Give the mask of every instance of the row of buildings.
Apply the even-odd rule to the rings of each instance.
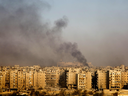
[[[38,65],[21,67],[18,65],[16,65],[12,67],[10,66],[1,66],[0,69],[0,89],[5,90],[19,90],[38,89],[42,89],[51,87],[55,88],[59,88],[78,89],[111,89],[109,90],[116,89],[118,90],[124,88],[128,88],[128,71],[126,70],[124,65],[118,68],[89,68],[85,66],[81,67],[46,67],[42,68]]]
[[[114,69],[116,70],[103,71],[105,70],[97,70],[95,73],[95,75],[96,79],[95,77],[96,83],[95,86],[96,84],[95,88],[100,89],[121,89],[128,88],[128,71],[123,70],[119,69]]]
[[[0,89],[4,89],[4,90],[8,89],[15,90],[25,90],[33,88],[36,89],[49,87],[58,88],[62,87],[64,88],[66,87],[70,89],[73,88],[86,88],[90,89],[91,88],[91,72],[82,71],[81,68],[70,68],[52,67],[48,67],[42,68],[39,66],[34,66],[30,67],[28,66],[24,67],[20,67],[17,65],[13,66],[15,67],[5,66],[1,67],[0,70]],[[87,83],[88,80],[90,83]],[[86,82],[86,87],[85,85]]]
[[[19,69],[17,68],[11,68],[4,70],[4,69],[0,71],[0,88],[3,89],[17,89],[22,90],[27,89],[32,87],[36,89],[37,87],[41,87],[44,88],[45,84],[45,73],[41,70],[34,71],[34,70]]]

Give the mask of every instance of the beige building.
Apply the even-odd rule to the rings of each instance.
[[[78,90],[81,89],[85,89],[83,90],[87,89],[91,89],[92,88],[91,84],[92,84],[91,80],[92,82],[91,76],[91,72],[86,72],[85,74],[81,73],[78,73],[77,76],[77,88]]]
[[[91,89],[92,87],[92,79],[91,72],[87,72],[85,73],[86,75],[86,79],[87,83],[86,81],[86,87],[87,89]]]
[[[37,71],[34,71],[33,75],[34,83],[33,87],[36,89],[37,89],[38,85],[38,81],[37,78],[38,80],[37,76],[38,78],[37,74],[38,75]]]
[[[10,71],[8,70],[9,71],[5,71],[5,88],[10,88]]]
[[[57,65],[65,67],[66,66],[83,66],[83,64],[79,62],[64,62],[60,61],[60,63],[59,61]]]
[[[105,71],[101,70],[97,70],[96,73],[96,79],[97,83],[96,81],[97,84],[96,84],[99,90],[100,89],[106,89],[108,85],[107,86],[108,82],[107,84],[108,78],[107,74],[109,74]]]
[[[5,87],[5,71],[0,71],[0,89],[6,88]]]
[[[59,86],[59,82],[60,72],[59,68],[53,68],[55,67],[48,69],[46,71],[46,86],[49,87],[55,87]]]
[[[124,71],[122,72],[121,73],[121,88],[128,88],[128,71]]]
[[[120,65],[120,67],[121,71],[125,71],[125,65],[121,64],[123,65]]]
[[[23,89],[24,87],[23,86],[25,82],[23,82],[23,77],[24,79],[23,75],[23,71],[22,70],[18,70],[18,89]]]
[[[26,89],[26,70],[23,70],[23,85],[22,89]]]
[[[26,84],[26,89],[32,88],[34,84],[33,73],[33,71],[30,71],[26,72],[26,83],[25,86]]]
[[[121,89],[121,71],[117,69],[118,70],[109,70],[109,89]]]
[[[45,86],[45,73],[42,71],[37,71],[39,72],[35,71],[31,71],[21,70],[16,71],[18,70],[11,70],[10,73],[10,89],[17,89],[22,90],[32,88],[44,88]]]
[[[19,69],[21,67],[18,65],[14,65],[15,70],[16,69]]]
[[[41,70],[37,71],[35,71],[34,74],[34,87],[35,89],[40,88],[44,88],[46,84],[45,81],[45,72]]]
[[[10,89],[17,89],[18,87],[18,74],[17,70],[11,70],[10,73]]]
[[[38,70],[41,68],[39,65],[33,65],[33,69]]]
[[[79,74],[81,73],[77,74],[77,89],[87,89],[85,88],[86,86],[86,77],[85,76],[87,75],[83,74]]]
[[[80,69],[73,69],[69,68],[71,69],[66,70],[66,85],[68,89],[76,88],[77,86],[77,80],[76,82],[77,78],[76,77],[77,75],[80,71]]]

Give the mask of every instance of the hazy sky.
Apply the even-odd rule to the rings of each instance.
[[[16,64],[25,65],[29,65],[38,64],[44,66],[51,66],[56,65],[59,60],[63,59],[63,61],[78,61],[86,65],[88,64],[85,62],[91,62],[95,66],[108,66],[106,65],[116,66],[122,64],[128,65],[128,5],[128,0],[0,0],[0,65],[12,65]]]
[[[82,51],[88,62],[92,62],[92,64],[96,66],[103,65],[118,65],[123,64],[128,65],[128,59],[127,61],[128,55],[128,38],[127,40],[128,32],[128,1],[126,0],[47,0],[47,1],[51,6],[50,10],[47,11],[43,13],[42,12],[42,16],[52,24],[53,24],[55,20],[64,16],[67,16],[68,20],[69,20],[68,25],[63,31],[63,38],[67,41],[76,42],[78,45],[80,50]]]

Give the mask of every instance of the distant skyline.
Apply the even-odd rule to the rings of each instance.
[[[48,20],[52,24],[54,24],[54,21],[64,16],[67,16],[68,20],[69,20],[68,25],[64,30],[63,28],[63,38],[67,41],[75,42],[78,44],[79,48],[83,53],[88,62],[93,62],[91,63],[95,66],[103,66],[112,65],[114,66],[122,64],[128,65],[128,41],[127,37],[128,33],[128,26],[127,28],[128,22],[128,1],[126,0],[47,0],[47,1],[51,6],[50,10],[46,11],[43,15],[44,19]]]

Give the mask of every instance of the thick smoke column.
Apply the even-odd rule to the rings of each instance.
[[[60,45],[62,46],[59,48],[59,52],[65,51],[63,52],[70,53],[73,57],[77,58],[78,61],[86,66],[88,66],[87,61],[80,51],[79,52],[78,47],[76,43],[72,44],[71,42],[66,43],[66,42]]]
[[[55,25],[52,27],[44,20],[41,17],[41,12],[43,15],[44,10],[49,9],[50,5],[43,1],[39,0],[0,0],[0,64],[3,65],[15,64],[28,65],[38,64],[43,65],[56,65],[59,60],[65,58],[63,57],[68,57],[71,61],[73,57],[74,58],[85,65],[87,65],[86,60],[82,54],[77,48],[76,44],[69,43],[65,43],[62,39],[61,34],[62,29],[66,27],[68,22],[67,18],[65,17],[56,21],[55,20]],[[63,51],[65,51],[64,55]]]

